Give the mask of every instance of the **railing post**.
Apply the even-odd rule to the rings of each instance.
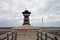
[[[15,33],[15,40],[17,40],[17,30]]]
[[[54,38],[54,40],[58,40],[56,35]]]
[[[1,36],[0,35],[0,40],[1,40]]]
[[[42,31],[41,33],[41,40],[42,40]]]
[[[45,33],[45,40],[47,40],[47,33]]]
[[[50,39],[53,40],[53,39],[54,38]]]
[[[13,40],[13,31],[12,33],[12,40]]]
[[[39,40],[39,30],[37,33],[37,40]]]
[[[9,35],[7,31],[7,40],[9,40]]]

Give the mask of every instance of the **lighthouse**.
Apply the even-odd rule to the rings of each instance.
[[[26,10],[23,12],[22,13],[24,17],[23,25],[30,25],[29,17],[30,15],[32,13],[27,10]]]

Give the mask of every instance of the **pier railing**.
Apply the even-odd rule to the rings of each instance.
[[[38,30],[37,35],[37,40],[58,40],[57,36],[55,35],[50,34],[45,32],[39,32]]]
[[[17,40],[17,31],[13,30],[7,30],[9,31],[5,30],[4,31],[0,31],[0,40]]]

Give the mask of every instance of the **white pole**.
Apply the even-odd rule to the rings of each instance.
[[[44,26],[43,23],[43,17],[42,20],[42,28]]]

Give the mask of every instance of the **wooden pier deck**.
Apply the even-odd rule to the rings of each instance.
[[[18,34],[17,36],[17,40],[36,40],[37,39],[37,35],[35,34]]]
[[[13,30],[9,30],[9,31],[7,30],[8,32],[6,33],[6,31],[5,30],[2,32],[2,30],[0,30],[0,40],[4,39],[4,40],[60,40],[60,36],[59,35],[60,35],[60,30],[39,30],[39,31],[35,31],[35,32],[32,31],[32,32],[31,31],[30,32],[29,31],[25,31],[25,32],[13,31]],[[2,35],[1,32],[4,34]],[[6,35],[6,36],[5,36]],[[6,39],[5,38],[6,38]]]

